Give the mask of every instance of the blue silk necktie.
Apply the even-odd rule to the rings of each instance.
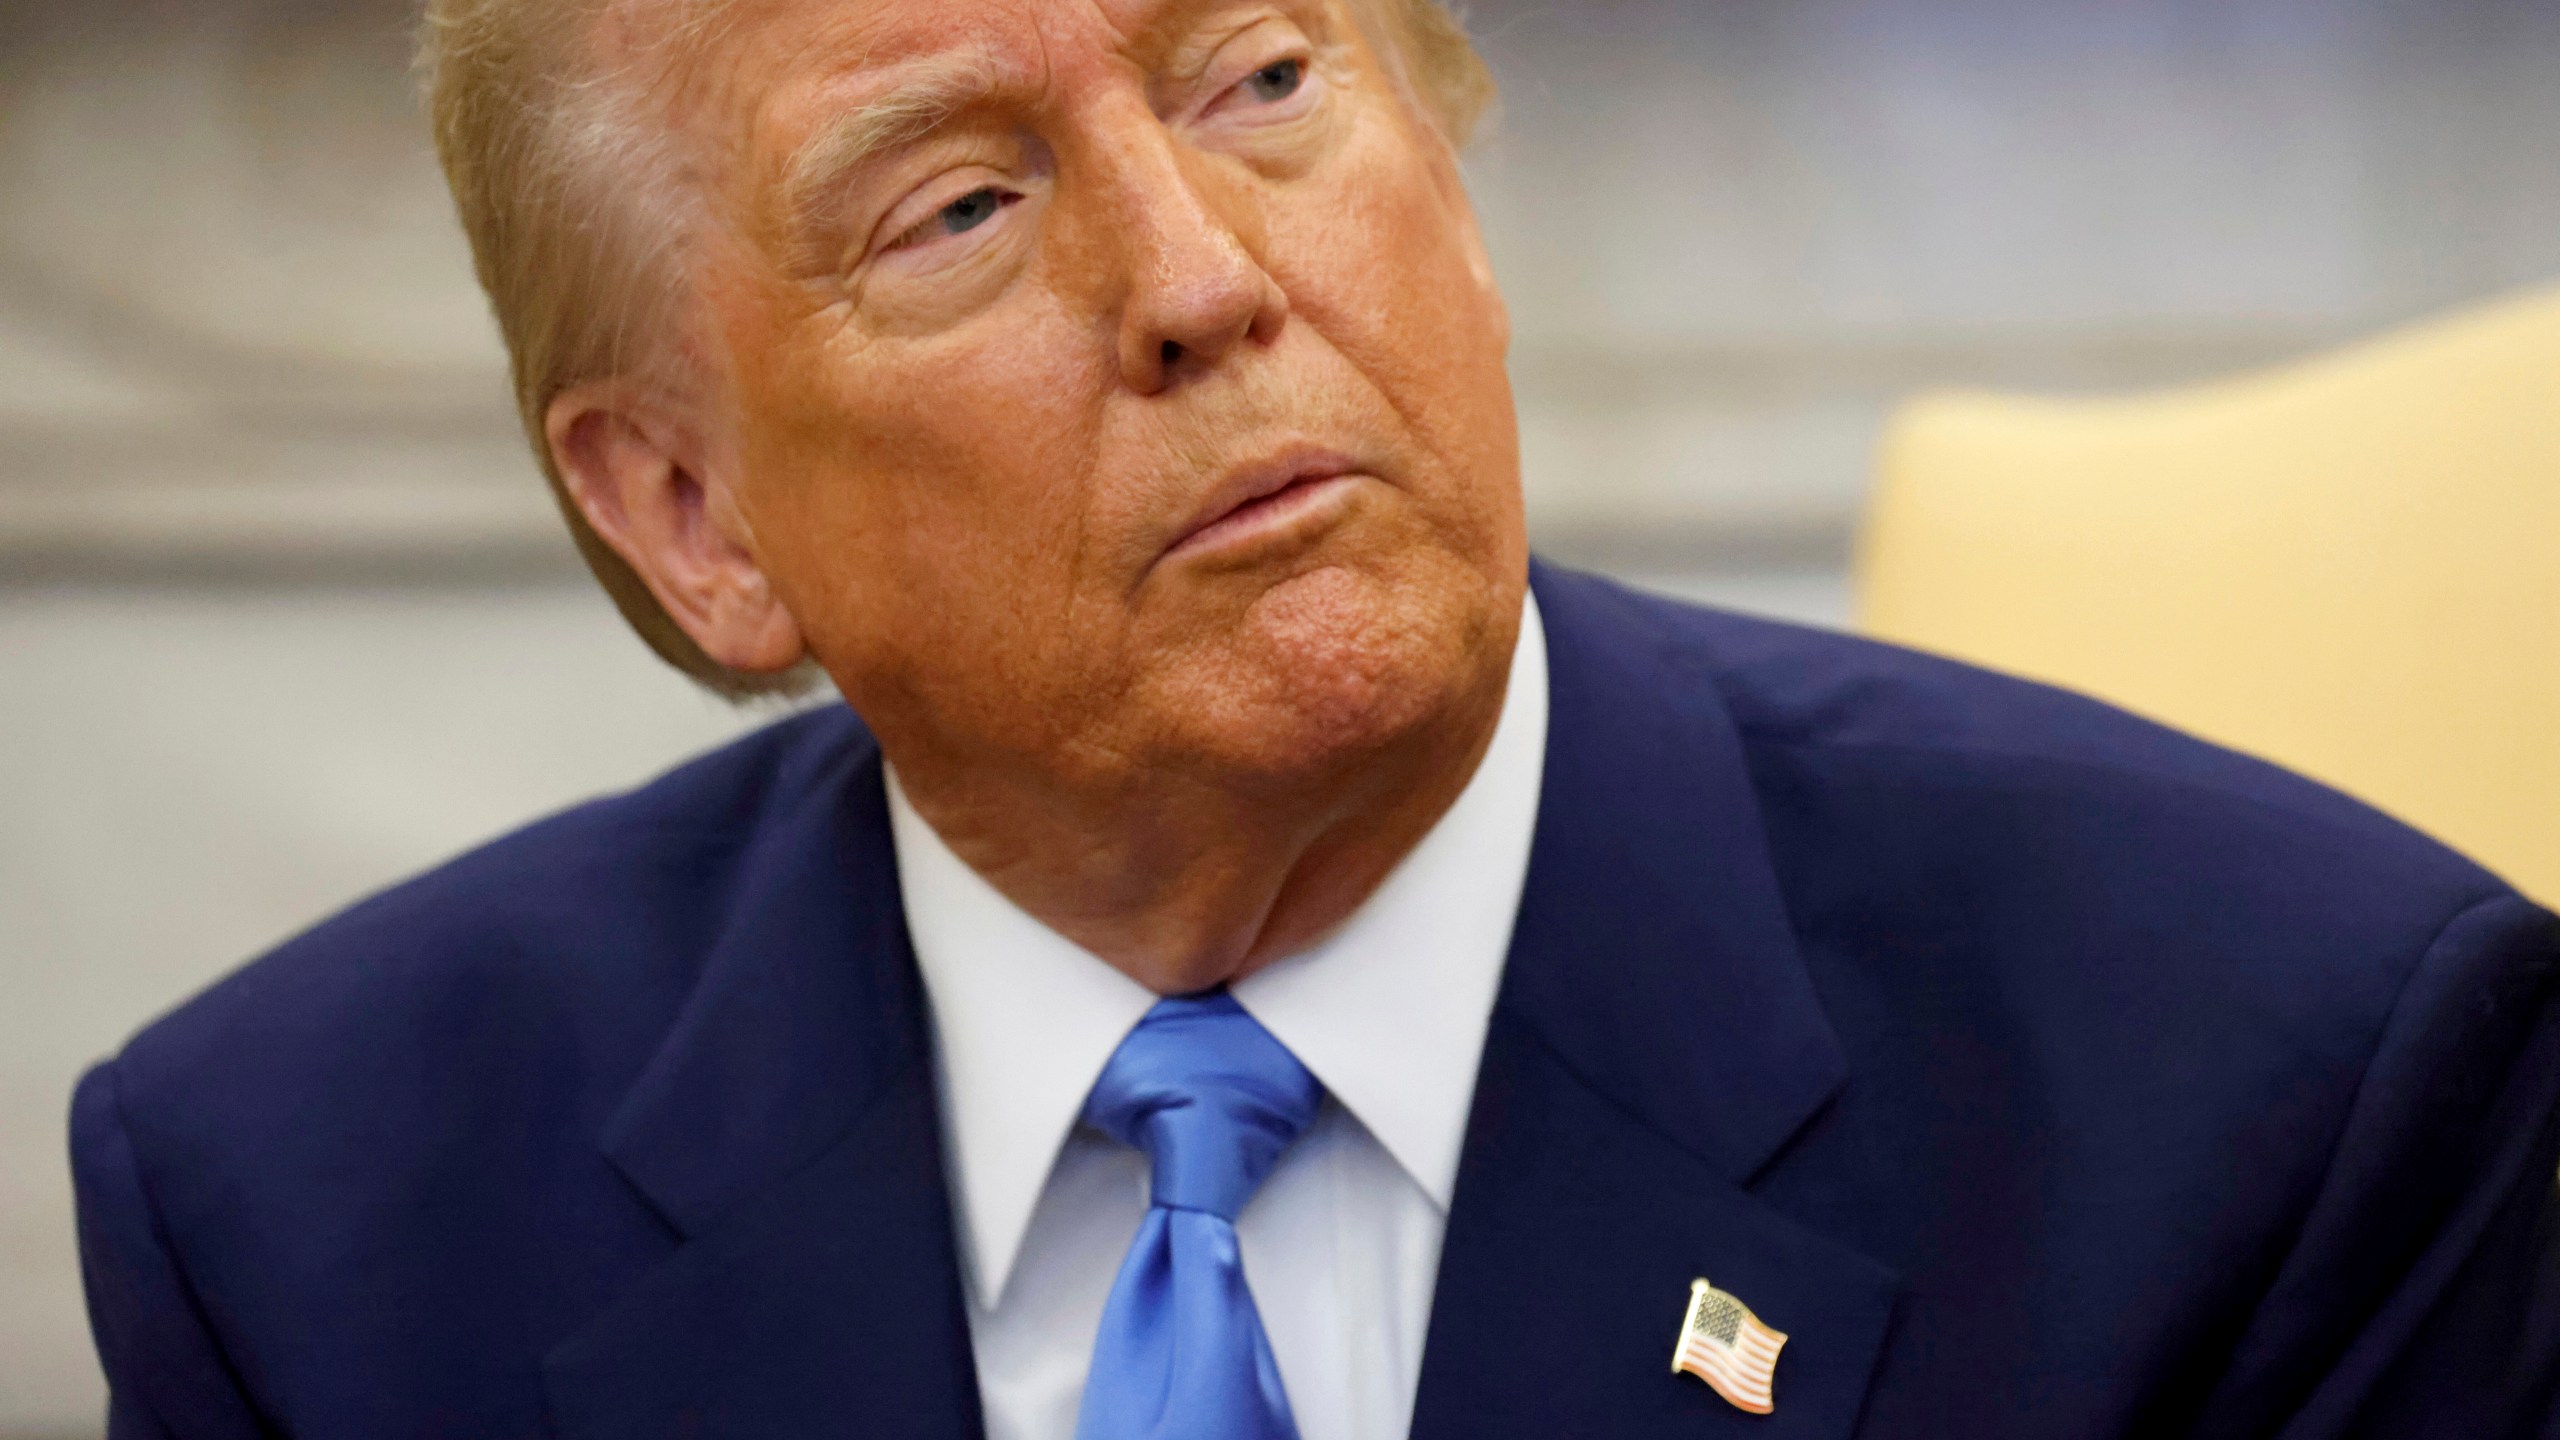
[[[1086,1099],[1083,1121],[1151,1157],[1151,1202],[1105,1305],[1081,1405],[1075,1440],[1296,1440],[1297,1430],[1276,1364],[1242,1269],[1235,1219],[1287,1148],[1314,1119],[1325,1092],[1309,1071],[1229,996],[1222,991],[1161,1001],[1122,1041]]]

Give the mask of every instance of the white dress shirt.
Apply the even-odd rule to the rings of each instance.
[[[1525,876],[1543,770],[1548,694],[1543,634],[1533,599],[1527,603],[1496,737],[1461,797],[1364,905],[1318,945],[1260,970],[1233,988],[1235,999],[1315,1073],[1330,1095],[1317,1120],[1281,1161],[1237,1222],[1244,1267],[1304,1440],[1394,1440],[1408,1432],[1442,1238],[1482,1045]],[[1116,1046],[1159,997],[1017,908],[959,859],[912,809],[891,775],[888,795],[902,894],[935,1025],[941,1115],[978,1373],[989,1440],[1071,1440],[1097,1323],[1148,1202],[1146,1157],[1076,1122],[1086,1095]]]

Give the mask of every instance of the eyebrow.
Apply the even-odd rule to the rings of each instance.
[[[999,88],[999,74],[993,59],[981,53],[969,52],[935,57],[908,67],[886,93],[830,121],[796,150],[784,174],[785,196],[791,215],[806,218],[856,170],[885,150],[921,139]]]

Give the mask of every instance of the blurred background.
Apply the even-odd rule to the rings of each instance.
[[[76,1073],[150,1015],[329,908],[550,807],[634,781],[761,718],[701,697],[646,657],[579,571],[514,429],[498,350],[408,91],[405,0],[0,0],[0,1438],[94,1435],[101,1401],[81,1314],[61,1120]],[[1848,549],[1881,420],[1899,396],[1950,383],[2057,392],[2133,391],[2252,369],[2560,272],[2560,0],[1478,0],[1471,20],[1505,89],[1504,115],[1470,171],[1514,313],[1532,526],[1547,553],[1675,591],[1828,625],[1846,620]]]

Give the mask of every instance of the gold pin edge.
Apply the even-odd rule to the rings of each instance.
[[[1712,1287],[1704,1277],[1693,1278],[1691,1289],[1692,1302],[1684,1312],[1683,1322],[1675,1341],[1674,1353],[1671,1361],[1670,1372],[1675,1377],[1685,1373],[1682,1361],[1696,1312],[1696,1303],[1699,1296]]]

